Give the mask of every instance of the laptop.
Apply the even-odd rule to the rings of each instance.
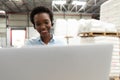
[[[27,48],[5,48],[0,49],[0,80],[108,80],[109,78],[109,74],[110,70],[111,60],[113,45],[111,44],[83,44],[85,45],[63,46],[46,46]]]

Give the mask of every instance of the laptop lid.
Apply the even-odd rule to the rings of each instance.
[[[0,80],[108,80],[109,76],[110,66],[111,62],[112,50],[113,46],[110,44],[85,44],[87,45],[67,46],[43,46],[35,48],[18,48],[4,49],[0,49]]]

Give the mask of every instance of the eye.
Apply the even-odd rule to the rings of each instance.
[[[42,24],[39,23],[35,23],[36,26],[40,26]]]
[[[49,24],[48,20],[47,22],[46,20],[45,24]]]

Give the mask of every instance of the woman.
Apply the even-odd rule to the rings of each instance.
[[[29,39],[29,40],[25,42],[25,45],[30,45],[28,46],[32,45],[30,46],[37,45],[63,45],[66,43],[54,37],[51,33],[51,29],[53,25],[53,15],[52,11],[48,8],[43,6],[39,6],[39,7],[34,8],[31,13],[30,15],[30,19],[33,25],[34,25],[34,29],[35,29],[39,32],[40,36],[33,39]]]

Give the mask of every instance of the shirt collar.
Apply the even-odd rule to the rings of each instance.
[[[37,36],[37,42],[38,40],[41,44],[45,44],[44,43],[41,38],[40,35],[38,38]],[[55,40],[54,34],[53,36],[52,34],[52,38],[49,42],[49,43],[53,43]]]

